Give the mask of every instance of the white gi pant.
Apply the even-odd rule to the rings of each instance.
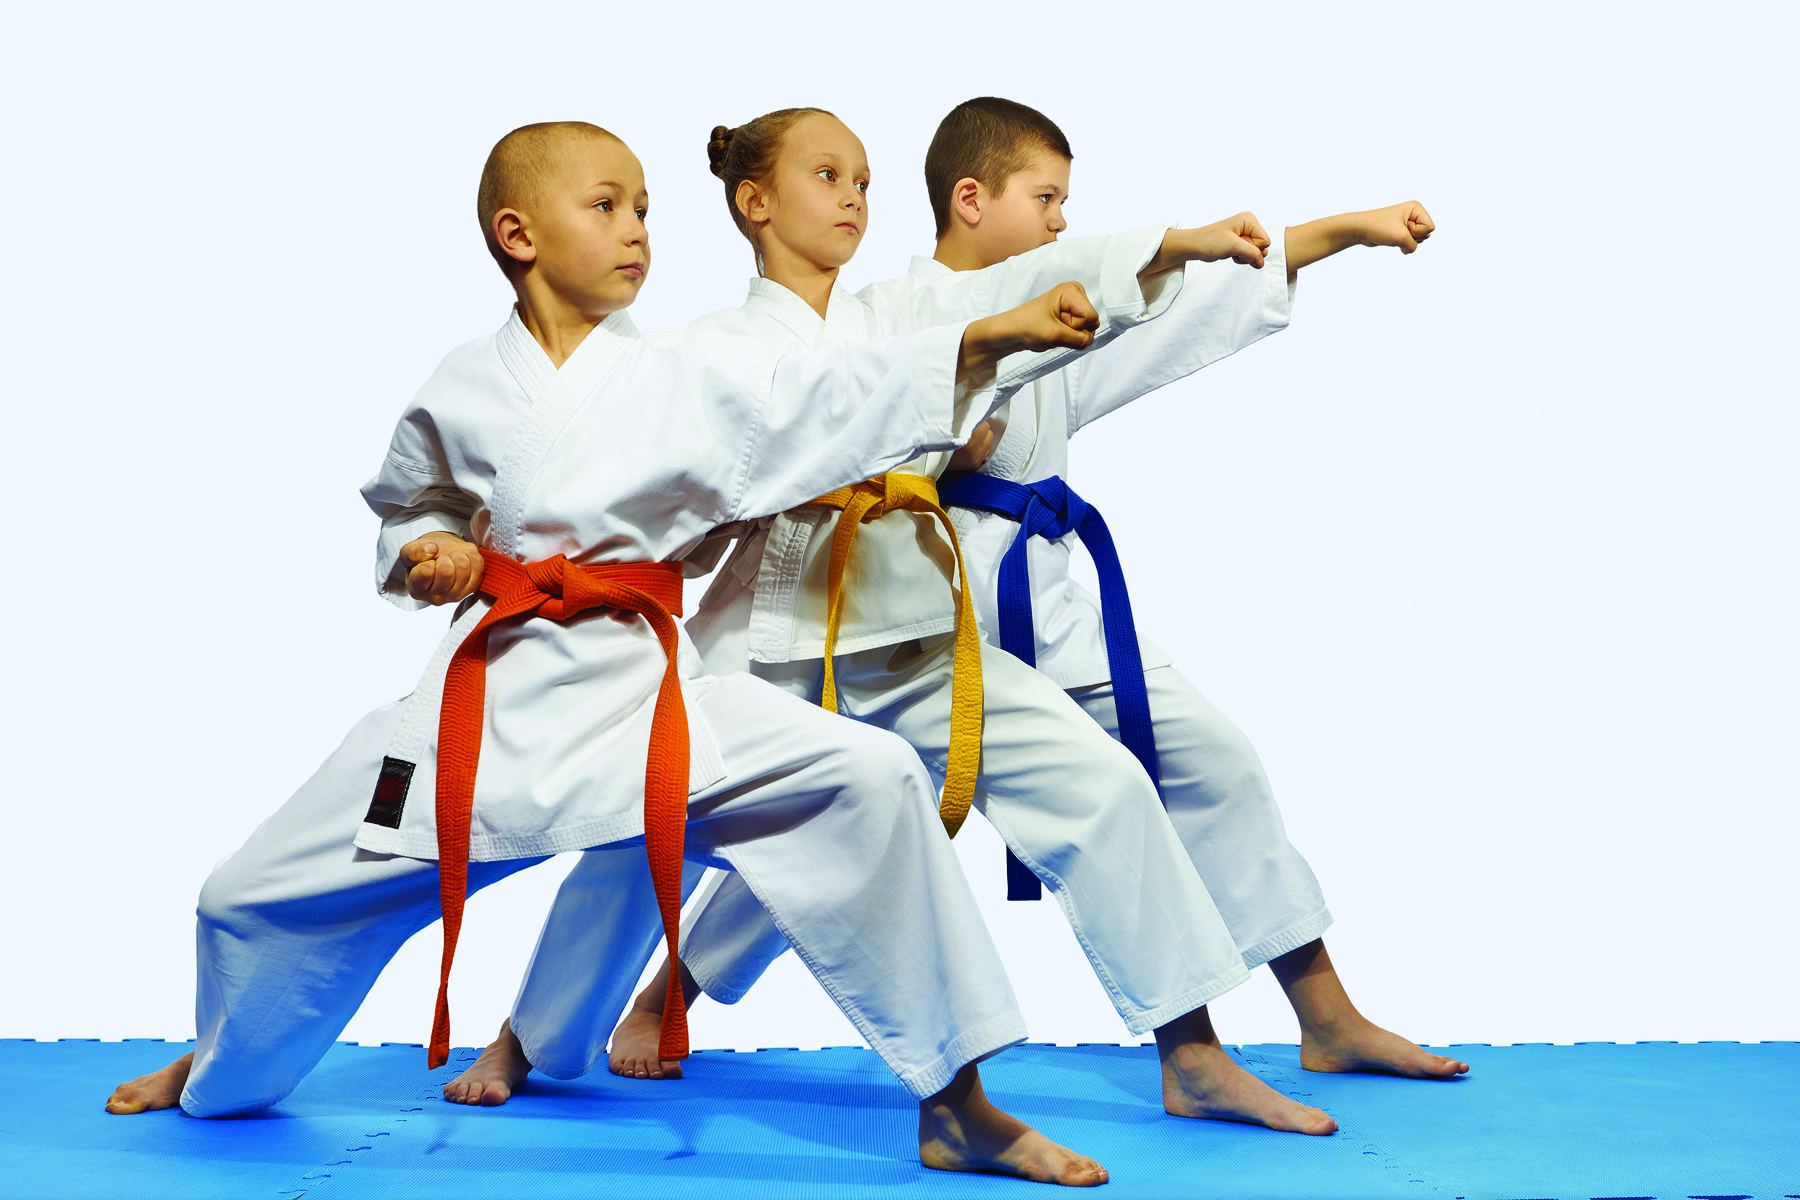
[[[1235,942],[1162,809],[1153,785],[1133,756],[1077,707],[1054,682],[1001,649],[982,644],[985,715],[982,768],[974,803],[1023,863],[1036,873],[1061,906],[1085,954],[1130,1033],[1140,1036],[1216,998],[1248,977]],[[842,713],[896,732],[915,747],[941,783],[948,751],[953,635],[839,656],[835,667]],[[707,994],[729,1004],[739,999],[786,946],[741,883],[727,874],[714,883],[682,936],[682,960]],[[796,694],[817,697],[823,663],[809,660],[790,664],[753,664],[753,672]]]
[[[1332,922],[1314,872],[1290,842],[1261,762],[1248,738],[1171,666],[1144,671],[1168,817],[1233,936],[1246,967],[1253,968],[1320,937]],[[1069,695],[1111,736],[1119,735],[1112,682],[1069,690]]]
[[[689,856],[727,868],[769,909],[780,932],[909,1091],[921,1098],[943,1089],[960,1067],[1023,1040],[1025,1028],[999,957],[936,815],[935,793],[914,752],[895,736],[847,722],[742,674],[690,682],[689,693],[718,738],[728,777],[689,800]],[[353,845],[402,706],[396,703],[366,716],[311,780],[214,871],[201,892],[198,928],[197,1046],[181,1107],[193,1116],[223,1116],[265,1108],[286,1096],[324,1055],[401,943],[440,916],[436,863],[369,853]],[[535,961],[547,981],[586,985],[585,1014],[611,1029],[661,932],[641,845],[589,851],[618,887],[587,896],[576,926],[554,921],[549,931],[567,942],[539,949]],[[470,892],[543,859],[470,863]],[[584,958],[579,951],[602,943],[621,957]],[[526,1018],[520,1031],[530,1053],[539,1024]],[[555,1073],[556,1055],[532,1053],[532,1062]],[[423,1024],[430,997],[419,997]],[[572,889],[592,875],[578,870]]]

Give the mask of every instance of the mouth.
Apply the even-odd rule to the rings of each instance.
[[[638,262],[623,265],[618,269],[632,279],[638,280],[643,278],[645,271],[645,264]]]
[[[853,234],[860,234],[860,229],[855,223],[849,222],[842,222],[837,225],[837,228],[847,230]]]

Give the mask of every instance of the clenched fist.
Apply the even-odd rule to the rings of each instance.
[[[462,600],[475,591],[482,577],[484,562],[477,547],[454,534],[438,532],[425,535],[404,545],[400,552],[402,562],[410,564],[406,578],[407,592],[414,599],[437,605]]]

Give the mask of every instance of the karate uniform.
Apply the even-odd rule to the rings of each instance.
[[[1110,999],[1131,1033],[1141,1035],[1214,999],[1248,977],[1233,940],[1136,761],[1050,679],[990,645],[980,646],[986,717],[976,805],[1058,900]],[[853,552],[836,668],[840,711],[860,722],[892,730],[913,745],[941,785],[950,743],[953,604],[951,548],[932,520],[898,511],[865,525]],[[691,328],[749,334],[802,346],[849,341],[1001,309],[1062,279],[1082,280],[1103,317],[1099,348],[1175,304],[1183,280],[1177,271],[1142,286],[1135,276],[1161,246],[1162,227],[1112,238],[1069,239],[979,272],[908,275],[852,294],[834,289],[824,319],[791,292],[766,280],[753,280],[746,305],[700,319]],[[802,505],[746,529],[687,628],[715,674],[744,669],[808,701],[820,696],[826,612],[825,564],[839,513]],[[690,918],[682,936],[682,959],[708,996],[734,1003],[787,945],[739,876],[721,875]],[[569,914],[599,891],[597,861],[558,898],[515,1012],[555,1009],[568,1015],[599,1007],[553,996],[539,964],[556,961],[557,928],[579,924]],[[610,1029],[571,1024],[548,1052],[574,1059],[599,1057]],[[950,457],[941,453],[908,462],[898,470],[935,477]]]
[[[640,337],[622,312],[597,327],[558,370],[519,321],[451,353],[401,420],[382,468],[363,495],[384,519],[382,585],[404,576],[394,558],[406,525],[453,495],[465,499],[474,536],[491,550],[528,563],[565,555],[574,563],[678,561],[716,526],[761,516],[964,439],[996,401],[992,389],[968,394],[954,382],[961,327],[799,356],[769,343],[705,334]],[[915,1096],[941,1091],[959,1067],[1020,1040],[1025,1031],[999,960],[938,823],[929,778],[900,739],[835,718],[748,676],[709,677],[685,640],[678,653],[690,747],[688,857],[727,868],[760,898],[834,1000]],[[439,914],[433,782],[446,663],[490,602],[466,602],[413,694],[364,718],[312,779],[211,875],[200,897],[196,1058],[181,1104],[196,1117],[255,1111],[283,1098],[324,1054],[395,949]],[[667,657],[645,619],[599,609],[562,622],[535,618],[495,626],[489,645],[484,723],[469,845],[471,891],[559,851],[589,847],[620,884],[581,915],[601,924],[624,959],[558,962],[546,968],[600,979],[586,1011],[610,1024],[661,933],[640,839],[648,731]],[[394,788],[394,764],[411,764],[410,781]]]
[[[1164,799],[1170,820],[1230,929],[1246,966],[1253,967],[1320,937],[1332,921],[1315,876],[1288,838],[1266,774],[1249,740],[1179,674],[1161,649],[1144,638],[1139,642]],[[1009,425],[980,473],[1025,484],[1068,475],[1068,441],[1080,428],[1131,401],[1287,327],[1294,292],[1286,277],[1285,247],[1278,237],[1260,271],[1227,262],[1188,265],[1182,290],[1166,314],[1034,384],[1013,398],[1006,411]],[[1077,534],[1054,540],[1032,536],[1027,547],[1037,666],[1113,736],[1119,735],[1113,673],[1107,657],[1100,601],[1069,576]],[[997,589],[1001,561],[1019,531],[1019,524],[999,514],[951,504],[984,628],[991,638],[1000,627]],[[924,285],[952,273],[940,263],[917,257],[911,271]]]

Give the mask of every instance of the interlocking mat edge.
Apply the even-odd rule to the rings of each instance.
[[[112,1117],[101,1106],[115,1083],[159,1067],[182,1050],[178,1042],[0,1041],[7,1087],[0,1095],[0,1196],[10,1199],[357,1200],[366,1197],[645,1197],[723,1200],[811,1197],[1003,1198],[1046,1195],[1042,1184],[926,1171],[915,1160],[914,1105],[866,1048],[698,1052],[681,1082],[624,1081],[601,1072],[572,1082],[532,1078],[506,1106],[480,1110],[444,1103],[438,1089],[476,1053],[459,1049],[447,1067],[429,1073],[419,1047],[338,1045],[287,1101],[259,1117],[201,1122],[176,1111]],[[1232,1047],[1245,1066],[1278,1089],[1333,1113],[1341,1131],[1325,1139],[1167,1116],[1159,1107],[1156,1051],[1150,1046],[1019,1046],[982,1066],[989,1093],[1002,1107],[1109,1166],[1108,1198],[1548,1200],[1800,1197],[1800,1042],[1456,1046],[1474,1071],[1451,1083],[1303,1072],[1294,1045]]]

